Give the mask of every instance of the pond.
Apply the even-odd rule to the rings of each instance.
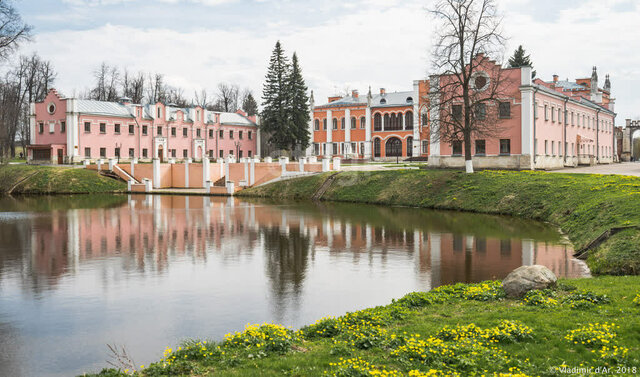
[[[248,323],[274,322],[297,328],[325,316],[385,304],[408,293],[457,282],[474,282],[503,277],[522,264],[544,264],[561,277],[588,276],[585,264],[573,258],[571,245],[550,225],[506,217],[355,204],[293,202],[285,203],[192,196],[114,196],[0,197],[0,372],[0,376],[69,376],[102,369],[109,358],[107,343],[125,347],[138,365],[160,359],[166,346],[175,346],[187,338],[220,340],[226,333],[242,329]]]

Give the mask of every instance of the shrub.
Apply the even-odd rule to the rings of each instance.
[[[563,301],[564,303],[568,303],[572,309],[583,309],[590,308],[597,305],[606,304],[610,302],[609,296],[605,295],[599,295],[591,292],[583,291],[576,291],[566,296]]]
[[[271,352],[276,353],[285,353],[291,350],[294,339],[294,334],[292,330],[288,329],[281,325],[269,324],[258,325],[256,324],[248,324],[243,331],[225,335],[225,339],[221,346],[224,348],[238,348],[250,351],[263,351],[267,353]]]
[[[558,305],[558,300],[555,298],[556,296],[555,292],[549,289],[542,290],[532,290],[526,293],[523,299],[525,305],[545,308],[549,308],[554,307]]]

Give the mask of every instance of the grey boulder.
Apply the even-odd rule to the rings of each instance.
[[[508,297],[521,297],[531,290],[539,290],[554,286],[557,282],[557,278],[553,272],[545,266],[539,265],[532,265],[530,266],[522,266],[509,273],[502,283],[502,286]]]

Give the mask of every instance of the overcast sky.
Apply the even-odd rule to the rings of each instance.
[[[388,91],[411,90],[413,79],[422,79],[430,74],[430,44],[433,27],[427,14],[428,0],[63,0],[15,0],[16,5],[26,22],[34,26],[35,41],[24,46],[21,53],[35,51],[52,62],[59,73],[56,86],[66,96],[91,86],[94,69],[103,61],[136,71],[164,73],[169,84],[184,88],[187,96],[192,97],[194,90],[205,88],[212,93],[219,82],[228,82],[251,88],[260,99],[267,62],[276,40],[280,40],[288,54],[297,51],[307,84],[316,94],[316,103],[326,103],[326,97],[344,89],[358,89],[364,94],[369,86],[375,91],[384,86]],[[509,39],[507,50],[509,54],[521,43],[530,54],[539,77],[550,81],[553,74],[572,79],[590,76],[592,66],[597,65],[602,87],[606,73],[611,74],[612,92],[616,98],[617,124],[622,126],[625,118],[640,118],[640,79],[640,0],[499,0],[504,17],[504,30]]]

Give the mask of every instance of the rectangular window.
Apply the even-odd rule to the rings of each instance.
[[[544,108],[544,113],[545,121],[548,121],[549,120],[548,107],[545,103]]]
[[[219,153],[219,157],[222,158],[224,157],[224,153],[223,150],[220,150]]]
[[[338,153],[338,143],[332,143],[333,149],[333,155],[337,155]]]
[[[428,152],[428,141],[424,140],[422,142],[422,154],[427,154]]]
[[[252,156],[252,152],[250,149],[248,152],[248,157],[251,158]]]
[[[148,154],[148,150],[145,148],[143,150],[142,156],[143,154],[143,158],[147,158]]]
[[[252,131],[248,131],[248,139],[251,140],[252,140]]]
[[[356,129],[357,127],[357,121],[355,117],[352,117],[350,123],[351,130],[352,129]]]
[[[196,129],[196,137],[199,138],[201,137],[201,129],[197,128],[199,129]]]
[[[463,155],[462,154],[462,141],[453,141],[452,144],[452,155],[457,156]]]
[[[223,130],[219,130],[219,138],[222,139],[224,138],[224,132]]]
[[[49,125],[49,133],[54,133],[55,131],[55,122],[50,122]]]
[[[214,130],[212,129],[210,129],[208,133],[208,135],[210,139],[214,137]]]
[[[360,129],[365,129],[366,127],[366,119],[365,117],[361,117],[360,120]]]
[[[134,134],[134,125],[132,124],[130,124],[128,128],[129,128],[129,134],[132,135]]]
[[[63,121],[61,123],[61,133],[65,133],[66,131],[66,123],[67,122]]]
[[[85,157],[88,158],[92,157],[91,156],[91,149],[87,147],[84,148],[85,153]]]
[[[187,158],[188,156],[188,151],[187,149],[183,149],[183,158]]]
[[[106,148],[100,148],[100,156],[101,158],[105,158],[106,156]]]
[[[573,126],[575,125],[574,118],[574,112],[571,112],[571,125]]]
[[[148,127],[147,125],[143,125],[142,128],[142,135],[147,135],[148,131]]]
[[[171,136],[174,137],[176,136],[176,127],[172,127],[171,130]]]
[[[238,156],[239,158],[243,158],[243,151],[241,150],[239,150],[239,155]]]
[[[320,153],[319,145],[318,143],[314,143],[314,155],[319,155]]]
[[[500,154],[505,155],[509,155],[510,153],[510,139],[500,139]]]
[[[341,129],[344,130],[345,128],[345,118],[341,118]]]
[[[230,139],[234,139],[234,134],[233,130],[230,130],[229,133],[229,137]]]
[[[229,150],[229,155],[233,156],[234,155],[234,151],[233,150]]]
[[[327,119],[323,119],[323,130],[327,130]]]
[[[171,149],[171,156],[172,158],[176,158],[177,155],[176,150],[177,149]]]
[[[243,139],[243,131],[239,131],[238,133],[239,139]]]
[[[557,109],[558,113],[558,123],[562,123],[562,110],[559,108]]]
[[[551,141],[551,155],[554,156],[555,156],[555,142],[553,141]]]
[[[545,140],[544,147],[544,154],[546,155],[550,154],[548,152],[548,140]]]
[[[182,132],[183,137],[187,137],[188,130],[186,129],[188,128],[184,128],[183,127]]]
[[[132,158],[134,158],[134,148],[129,148],[128,153],[129,153],[129,157]]]
[[[510,102],[500,102],[499,105],[499,118],[509,118],[511,117],[510,106]]]
[[[486,153],[486,144],[485,140],[476,140],[475,143],[475,151],[476,155],[485,155]]]
[[[162,128],[161,126],[157,126],[157,136],[162,136]]]
[[[44,125],[41,121],[38,125],[39,131],[38,129],[39,134],[42,134],[44,131]]]
[[[458,120],[458,121],[462,119],[462,105],[452,105],[452,116],[454,120]]]
[[[84,132],[86,133],[90,133],[91,131],[91,123],[89,122],[84,122]]]
[[[556,119],[555,114],[555,109],[552,105],[551,110],[551,121],[554,122],[555,122]]]
[[[214,150],[209,150],[209,154],[208,152],[209,158],[213,158],[214,156]]]
[[[106,132],[106,124],[104,123],[100,123],[99,125],[99,129],[101,134],[105,134]]]
[[[482,103],[480,103],[476,105],[475,110],[475,116],[477,120],[485,120],[486,118],[486,104]]]
[[[120,124],[114,124],[114,133],[116,134],[120,134]]]

